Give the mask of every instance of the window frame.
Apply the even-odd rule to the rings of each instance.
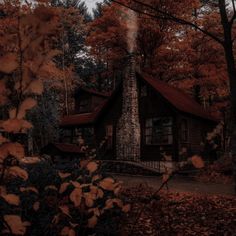
[[[145,121],[144,137],[144,141],[145,145],[152,145],[150,146],[159,145],[157,146],[164,145],[173,145],[174,141],[173,126],[173,121],[174,121],[173,117],[169,116],[164,116],[166,117],[155,117],[147,118]],[[160,139],[160,141],[156,141],[154,140],[158,138],[157,133],[161,134],[160,135],[160,137],[166,136],[168,141],[167,142],[163,141],[165,139]],[[156,131],[154,131],[153,125],[154,127],[154,122],[159,120],[160,122],[161,120],[161,125],[158,127],[156,127]],[[164,125],[163,124],[165,119],[169,119],[170,124]],[[148,126],[148,122],[152,122],[149,125],[151,126]],[[167,131],[163,130],[168,127]],[[167,132],[164,134],[163,136],[163,132]],[[159,132],[157,131],[158,129],[159,127]],[[147,139],[150,138],[150,140]]]
[[[183,143],[188,143],[189,141],[189,123],[188,119],[184,118],[182,118],[180,122],[180,141]]]

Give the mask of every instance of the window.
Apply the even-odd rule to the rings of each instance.
[[[146,144],[150,145],[161,144],[172,144],[173,142],[173,137],[172,126],[173,122],[171,117],[163,117],[159,118],[151,118],[146,120],[145,135],[145,140]]]
[[[186,119],[182,119],[181,122],[180,133],[181,131],[180,136],[182,142],[187,142],[188,140],[188,121]]]
[[[87,127],[89,128],[75,128],[73,134],[73,141],[71,141],[75,144],[79,144],[79,140],[83,139],[86,146],[87,145],[92,145],[94,141],[94,130],[95,129]]]

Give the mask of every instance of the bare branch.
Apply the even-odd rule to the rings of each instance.
[[[141,2],[137,0],[131,0],[134,2],[151,10],[154,12],[159,13],[160,15],[160,16],[139,10],[139,9],[129,6],[121,2],[116,0],[112,0],[112,2],[116,3],[132,10],[137,12],[137,13],[146,15],[153,18],[160,19],[164,20],[171,21],[184,25],[186,25],[192,27],[197,30],[210,37],[217,42],[223,46],[224,42],[224,41],[219,38],[212,33],[206,30],[205,30],[199,26],[198,25],[186,20],[175,16],[169,13],[156,8],[148,4]]]

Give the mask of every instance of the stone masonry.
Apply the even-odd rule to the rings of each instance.
[[[138,98],[137,83],[135,73],[135,58],[134,54],[130,54],[129,59],[128,65],[125,78],[123,80],[123,84],[122,107],[122,114],[118,122],[117,126],[116,135],[117,135],[116,140],[116,151],[117,159],[121,160],[136,161],[140,161],[140,132],[141,134],[140,128],[139,117]]]

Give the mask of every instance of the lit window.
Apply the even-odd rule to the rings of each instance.
[[[173,142],[173,133],[172,128],[173,122],[171,117],[163,117],[159,118],[151,118],[146,120],[145,135],[145,140],[146,144],[150,145],[157,144],[172,144]]]

